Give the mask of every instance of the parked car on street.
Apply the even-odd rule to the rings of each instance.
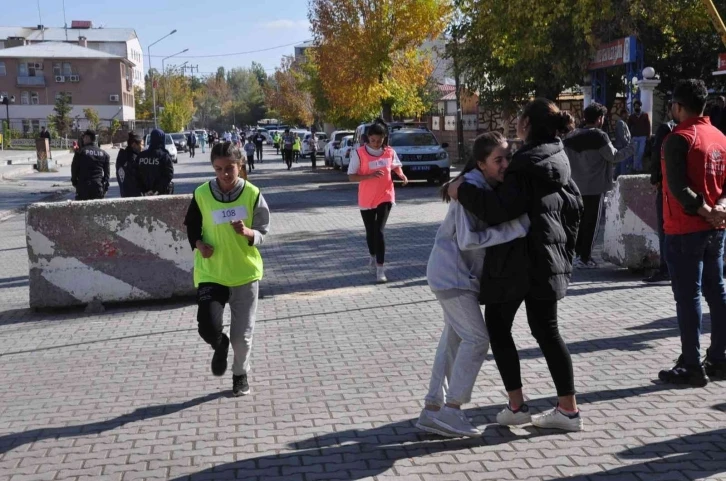
[[[336,169],[340,169],[345,172],[346,172],[349,165],[353,142],[353,135],[348,135],[343,137],[338,141],[339,147],[333,151],[333,167]]]
[[[188,152],[187,137],[185,133],[174,133],[172,134],[168,134],[172,137],[175,148],[176,147],[177,151]]]
[[[405,124],[400,123],[389,125],[389,132],[388,145],[394,149],[402,163],[403,173],[411,180],[425,180],[432,184],[436,182],[444,183],[450,179],[451,162],[447,151],[448,143],[440,144],[433,133],[425,127],[410,127]],[[353,143],[353,149],[360,147],[362,137],[366,132],[371,123],[365,123],[356,128]]]
[[[350,130],[339,130],[333,132],[329,140],[326,144],[324,150],[324,157],[326,166],[330,165],[334,165],[333,158],[334,160],[334,151],[340,147],[340,142],[342,138],[346,136],[353,135],[354,132]]]
[[[313,134],[309,131],[307,131],[302,139],[301,157],[306,157],[310,155],[310,146],[309,141],[312,136],[315,135],[317,148],[316,151],[318,155],[323,152],[325,145],[327,141],[327,135],[323,133],[317,133]]]
[[[172,138],[171,134],[165,134],[165,149],[168,151],[172,158],[173,163],[178,163],[178,151],[176,147]],[[148,148],[150,141],[150,136],[148,133],[145,138],[145,147]]]

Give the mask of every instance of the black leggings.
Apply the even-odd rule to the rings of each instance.
[[[211,347],[216,349],[223,334],[223,313],[225,306],[229,301],[230,291],[227,287],[212,283],[200,283],[198,287],[197,296],[198,312],[197,310],[198,333]]]
[[[385,259],[385,246],[384,231],[386,223],[392,207],[392,202],[384,202],[373,209],[361,210],[361,214],[363,219],[366,231],[366,239],[370,255],[376,257],[376,263],[383,266]]]
[[[559,334],[557,322],[557,300],[538,300],[527,297],[524,301],[527,312],[527,317],[531,332],[541,348],[559,396],[575,395],[573,368],[570,354],[566,345]],[[522,388],[519,357],[511,332],[515,315],[523,300],[517,300],[504,303],[485,305],[485,319],[490,338],[491,348],[499,371],[507,391],[511,392]]]
[[[576,253],[584,263],[591,259],[593,245],[596,237],[599,225],[602,205],[602,195],[582,195],[584,210],[580,224],[575,249]]]
[[[256,148],[257,160],[260,161],[262,160],[263,152],[263,145],[261,144],[256,144],[255,146]]]
[[[195,155],[195,150],[196,146],[190,144],[189,147],[190,157],[194,157]]]

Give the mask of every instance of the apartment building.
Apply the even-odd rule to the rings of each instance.
[[[134,63],[132,74],[133,85],[144,89],[144,58],[141,44],[134,29],[126,28],[94,28],[93,23],[89,21],[73,20],[70,28],[47,27],[40,25],[33,27],[0,27],[0,49],[8,47],[7,38],[23,38],[27,44],[32,45],[44,42],[60,42],[77,44],[81,37],[86,38],[87,47],[127,59]]]
[[[57,42],[48,42],[26,45],[24,39],[11,39],[10,47],[0,50],[0,95],[15,100],[8,106],[12,129],[35,130],[47,123],[47,117],[53,113],[56,98],[64,92],[70,95],[72,108],[71,117],[78,120],[76,124],[79,128],[85,128],[85,117],[82,109],[93,107],[107,125],[113,119],[127,122],[135,120],[135,109],[132,74],[134,65],[129,59],[85,47],[83,38],[80,45]],[[14,42],[20,45],[12,46]]]

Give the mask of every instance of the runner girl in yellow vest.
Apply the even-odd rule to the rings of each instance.
[[[195,191],[185,219],[189,241],[194,251],[194,282],[197,289],[198,317],[198,333],[214,350],[211,366],[213,375],[221,376],[226,372],[228,352],[231,341],[234,352],[233,370],[233,395],[238,396],[249,394],[250,390],[247,377],[250,369],[250,356],[257,306],[259,282],[263,275],[263,263],[258,249],[268,231],[270,216],[269,209],[258,188],[247,181],[245,161],[239,148],[231,141],[215,144],[210,155],[216,178],[199,186]],[[223,331],[223,310],[228,302],[231,309],[230,338]]]

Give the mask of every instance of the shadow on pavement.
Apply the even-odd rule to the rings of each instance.
[[[40,428],[18,433],[7,434],[0,436],[0,455],[23,445],[47,439],[57,439],[98,434],[116,429],[132,422],[141,421],[171,414],[223,397],[231,397],[231,392],[216,392],[179,403],[161,405],[139,408],[131,412],[109,420],[80,425],[52,428]]]

